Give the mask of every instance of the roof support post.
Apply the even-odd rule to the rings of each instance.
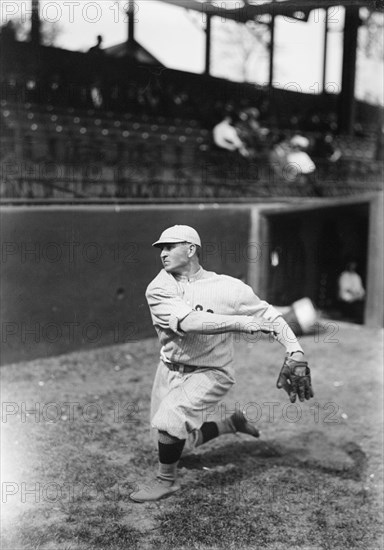
[[[355,89],[356,61],[358,30],[360,23],[359,12],[359,8],[355,6],[350,6],[345,8],[345,19],[343,41],[343,54],[342,75],[341,92],[339,96],[338,114],[339,132],[351,135],[353,134],[356,107],[355,102]]]
[[[269,57],[269,87],[271,90],[273,86],[274,70],[274,62],[275,40],[275,13],[274,6],[275,0],[272,0],[271,11],[271,20],[269,25],[270,31]]]
[[[326,94],[326,81],[327,65],[328,43],[328,34],[329,30],[328,23],[328,8],[325,9],[324,33],[323,56],[322,79],[322,92]]]
[[[32,5],[31,26],[30,41],[36,45],[40,45],[41,41],[41,24],[39,12],[39,0],[32,0]]]
[[[134,0],[129,0],[128,11],[128,42],[133,42],[135,38],[135,4]]]
[[[204,71],[206,75],[210,74],[211,52],[211,16],[207,12],[206,17],[206,24],[205,33],[206,37],[205,46],[205,69]]]

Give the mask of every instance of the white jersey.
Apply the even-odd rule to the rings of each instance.
[[[273,322],[280,314],[270,305],[256,296],[251,287],[239,280],[226,275],[220,275],[200,268],[194,276],[189,278],[170,274],[163,269],[149,285],[146,292],[146,296],[155,328],[162,346],[161,353],[162,360],[166,362],[173,362],[202,367],[221,368],[229,367],[233,362],[233,333],[227,333],[210,335],[206,334],[185,334],[179,329],[179,324],[191,311],[202,311],[225,315],[246,315],[252,317],[259,317],[261,321]]]
[[[213,128],[213,135],[214,143],[219,147],[232,151],[234,151],[241,148],[243,144],[239,136],[235,127],[231,125],[228,121],[224,120],[218,124]]]
[[[309,156],[305,151],[293,151],[288,153],[287,158],[287,163],[294,166],[296,170],[298,170],[299,174],[309,174],[314,172],[316,168],[315,164]]]
[[[353,301],[364,299],[365,293],[362,283],[361,278],[356,272],[345,271],[340,275],[339,282],[339,298],[344,301],[350,303],[355,302]]]

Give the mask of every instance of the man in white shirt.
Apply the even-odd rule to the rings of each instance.
[[[249,156],[245,145],[240,138],[235,127],[231,124],[233,119],[229,116],[227,116],[213,128],[213,137],[214,143],[219,147],[231,151],[238,151],[243,156]]]
[[[346,317],[352,320],[360,321],[362,320],[365,292],[360,275],[356,272],[357,264],[355,261],[350,261],[347,265],[345,270],[341,274],[338,281],[338,296],[341,303],[341,307],[343,312]]]
[[[296,172],[296,176],[312,174],[316,170],[316,166],[306,151],[309,145],[309,140],[303,136],[297,135],[290,140],[290,150],[287,156],[287,163],[292,165],[293,171]]]

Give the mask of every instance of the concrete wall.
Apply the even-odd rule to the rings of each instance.
[[[324,209],[324,217],[335,201],[314,201],[308,205],[291,203],[277,204],[164,206],[90,206],[4,207],[0,213],[2,237],[1,292],[2,364],[58,354],[78,349],[135,341],[155,334],[144,295],[146,287],[161,268],[158,251],[150,246],[165,227],[178,223],[185,223],[195,226],[203,239],[202,262],[205,268],[246,280],[263,297],[268,298],[271,288],[269,265],[270,216],[280,212],[301,212],[311,224],[311,208],[319,217]],[[383,326],[383,266],[382,205],[376,197],[361,203],[369,206],[369,228],[366,274],[367,294],[365,323],[371,326]],[[304,259],[308,276],[305,289],[308,294],[318,276],[310,256]],[[339,206],[355,208],[357,201],[337,201]],[[304,235],[309,224],[303,224]]]
[[[186,223],[196,227],[204,240],[203,261],[207,268],[246,279],[247,263],[242,249],[248,241],[250,208],[204,206],[182,207],[136,207],[132,206],[68,207],[8,207],[1,210],[2,240],[2,347],[1,362],[5,363],[64,353],[75,349],[126,342],[155,334],[151,322],[144,294],[147,285],[161,268],[158,250],[150,247],[165,227],[178,223]]]

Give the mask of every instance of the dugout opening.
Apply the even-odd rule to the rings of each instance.
[[[383,319],[377,305],[377,288],[382,295],[382,286],[375,276],[381,253],[375,258],[373,253],[377,227],[372,221],[373,201],[332,205],[320,204],[305,207],[291,205],[262,213],[261,234],[266,252],[260,276],[260,281],[263,294],[269,302],[278,306],[287,306],[304,297],[310,298],[316,307],[327,317],[339,320],[382,325]],[[357,262],[357,270],[366,291],[365,299],[360,308],[356,308],[353,318],[348,317],[338,296],[338,279],[350,259]]]

